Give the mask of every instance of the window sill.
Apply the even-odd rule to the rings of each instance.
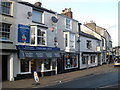
[[[19,74],[31,74],[33,72],[22,72]]]
[[[0,43],[8,43],[13,44],[13,42],[11,41],[0,41]]]
[[[14,17],[12,15],[4,14],[0,14],[2,15],[10,17]]]

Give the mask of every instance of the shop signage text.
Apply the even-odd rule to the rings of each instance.
[[[49,47],[37,46],[31,46],[23,45],[19,45],[18,48],[20,50],[35,50],[48,51],[60,51],[60,48]]]

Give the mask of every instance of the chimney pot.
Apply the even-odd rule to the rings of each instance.
[[[33,5],[40,7],[41,7],[42,3],[41,2],[37,2]]]

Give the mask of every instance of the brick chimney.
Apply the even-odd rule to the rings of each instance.
[[[71,18],[73,18],[73,14],[71,10],[71,8],[67,8],[69,9],[65,8],[63,11],[62,9],[62,13],[60,13]]]
[[[96,23],[92,20],[91,19],[90,23],[83,24],[86,26],[95,31],[96,31]]]
[[[37,2],[33,5],[40,7],[41,7],[42,3],[41,2]]]

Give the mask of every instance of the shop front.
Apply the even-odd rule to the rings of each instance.
[[[78,53],[64,53],[63,55],[62,53],[62,57],[63,63],[62,61],[63,66],[62,64],[63,68],[63,72],[67,72],[71,71],[78,70]]]
[[[98,55],[100,53],[94,52],[82,52],[81,54],[80,65],[80,69],[87,68],[91,67],[98,66],[98,58],[99,60]]]
[[[31,78],[32,76],[33,71],[37,71],[39,76],[43,76],[41,77],[45,76],[58,74],[57,73],[57,60],[60,56],[60,51],[59,53],[60,49],[58,48],[48,47],[34,46],[30,46],[21,45],[17,46],[18,48],[18,56],[20,63],[20,72],[17,76],[17,79],[26,78]]]

